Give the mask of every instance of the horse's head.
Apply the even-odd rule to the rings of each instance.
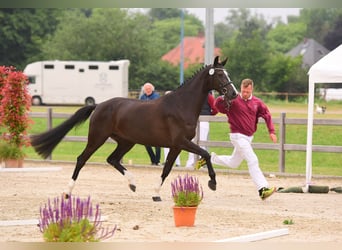
[[[219,92],[219,94],[224,96],[224,98],[229,106],[231,100],[235,99],[237,97],[238,93],[232,81],[230,80],[228,72],[224,69],[224,65],[226,64],[228,58],[221,62],[218,61],[220,57],[216,56],[213,65],[209,66],[208,69],[208,73],[211,80],[209,80],[211,83],[211,88],[214,89]]]

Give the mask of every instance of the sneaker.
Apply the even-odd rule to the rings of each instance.
[[[211,159],[212,165],[214,163],[217,155],[215,152],[211,152]]]
[[[195,165],[195,169],[198,170],[201,168],[201,167],[206,165],[206,160],[203,158],[202,158],[198,160]]]
[[[276,191],[276,187],[268,188],[265,187],[259,190],[259,195],[262,200],[264,200],[269,197]]]

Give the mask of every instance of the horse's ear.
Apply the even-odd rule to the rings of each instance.
[[[225,60],[221,62],[221,63],[223,67],[226,63],[228,59],[228,58],[227,56]]]
[[[214,66],[215,68],[218,64],[219,56],[216,56],[214,60]]]

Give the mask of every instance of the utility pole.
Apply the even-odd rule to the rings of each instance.
[[[180,80],[180,85],[182,85],[184,81],[184,9],[181,9],[181,16],[180,39],[180,77],[179,82]]]
[[[205,30],[205,65],[208,65],[212,63],[214,58],[214,22],[213,18],[214,14],[214,9],[212,8],[206,8]]]

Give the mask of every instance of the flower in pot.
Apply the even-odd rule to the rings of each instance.
[[[3,161],[5,162],[5,167],[22,167],[22,161],[25,156],[25,154],[22,150],[22,149],[17,146],[16,144],[4,141],[1,141],[0,144],[0,162]]]
[[[174,203],[174,207],[173,207],[175,223],[176,226],[193,226],[195,218],[197,207],[201,202],[203,198],[203,189],[199,182],[198,178],[187,174],[183,176],[179,176],[171,182],[172,196]]]

